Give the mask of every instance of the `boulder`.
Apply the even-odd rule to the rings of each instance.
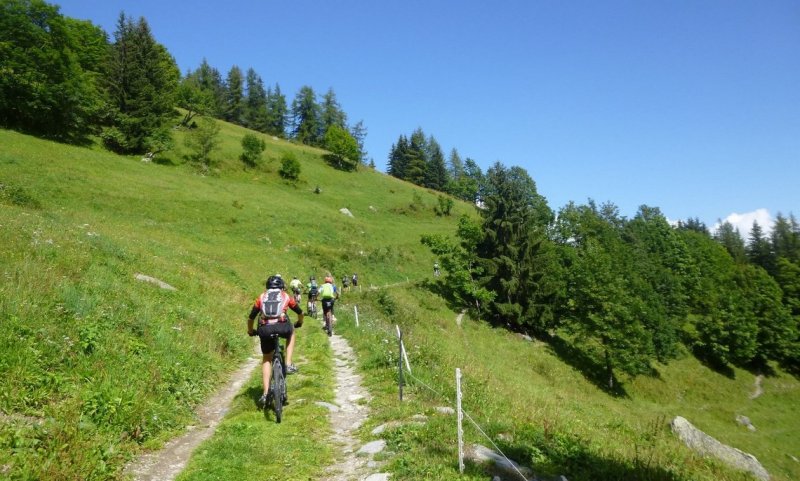
[[[346,208],[342,208],[338,211],[343,214],[350,217],[354,217],[352,213]]]
[[[677,416],[671,423],[672,430],[688,447],[704,456],[712,456],[735,468],[749,472],[759,479],[765,481],[770,480],[770,475],[754,456],[723,444],[714,438],[699,430],[683,417]]]
[[[158,286],[163,289],[174,291],[178,289],[158,279],[139,273],[135,274],[135,279],[141,281],[152,283]]]
[[[755,427],[747,416],[740,415],[736,415],[735,420],[740,424],[746,427],[751,431],[756,431]]]

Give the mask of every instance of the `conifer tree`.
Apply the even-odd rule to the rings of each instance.
[[[408,140],[404,135],[400,135],[397,143],[393,145],[390,151],[389,159],[387,169],[388,173],[393,176],[400,179],[405,179],[407,166],[409,144]]]
[[[243,125],[244,121],[244,113],[245,109],[244,100],[244,81],[241,69],[237,66],[233,65],[228,73],[225,84],[225,102],[223,114],[223,119],[229,122],[239,125]]]
[[[335,93],[331,87],[324,95],[321,105],[321,114],[322,130],[326,132],[332,126],[336,126],[343,129],[347,129],[347,122],[346,115],[336,98]]]
[[[733,259],[737,262],[746,262],[746,257],[745,244],[738,229],[736,229],[730,222],[726,221],[721,223],[714,235],[715,240],[724,246]]]
[[[256,73],[254,69],[249,68],[246,75],[247,94],[246,97],[244,117],[246,127],[261,132],[266,132],[268,127],[267,106],[267,95],[261,77]]]
[[[421,128],[417,128],[412,134],[409,140],[409,144],[405,156],[405,172],[404,179],[417,185],[424,185],[424,181],[427,167],[426,148],[427,140],[424,133]]]
[[[425,151],[426,167],[423,186],[436,190],[444,191],[448,180],[448,176],[446,168],[444,155],[439,144],[433,136],[429,136],[425,146]]]
[[[771,251],[769,240],[764,236],[762,228],[755,220],[749,235],[749,242],[745,249],[747,258],[750,262],[763,268],[770,272],[774,272],[774,260]]]
[[[354,138],[357,144],[359,153],[359,160],[362,164],[366,162],[367,154],[364,147],[364,143],[367,133],[367,129],[364,124],[363,120],[361,120],[351,127],[350,132],[351,136]]]
[[[303,86],[298,92],[292,104],[292,122],[293,126],[292,137],[297,141],[307,145],[318,146],[322,146],[323,140],[323,126],[321,120],[320,107],[316,101],[316,96],[313,90],[310,86]]]
[[[168,141],[170,136],[167,126],[174,112],[180,74],[174,59],[163,46],[156,42],[145,19],[141,18],[135,22],[123,14],[119,17],[106,73],[106,83],[109,95],[113,127],[104,131],[103,138],[106,145],[117,152],[140,153],[150,149],[158,150],[157,145]]]
[[[282,93],[279,84],[275,83],[275,88],[267,90],[267,132],[272,135],[284,138],[286,137],[286,129],[288,113],[288,109],[286,99]]]

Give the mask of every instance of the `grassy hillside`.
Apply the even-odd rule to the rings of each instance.
[[[253,346],[244,334],[246,313],[269,273],[306,277],[329,269],[338,276],[359,272],[363,283],[383,284],[420,276],[433,262],[417,240],[420,231],[451,232],[454,221],[433,215],[434,196],[377,172],[341,173],[325,165],[317,151],[269,139],[263,168],[244,172],[237,163],[243,129],[225,124],[221,133],[221,175],[201,177],[189,166],[160,165],[89,149],[61,145],[7,131],[0,131],[0,268],[0,317],[3,327],[0,342],[0,468],[15,479],[106,479],[117,475],[125,459],[142,446],[154,446],[192,422],[192,409]],[[302,165],[301,183],[286,185],[277,174],[277,160],[285,150],[294,150]],[[170,292],[133,278],[138,272],[155,277],[177,288]],[[410,211],[414,191],[430,208]],[[353,219],[338,212],[343,206],[353,211]],[[181,158],[180,148],[169,154],[174,161]]]
[[[750,401],[754,375],[736,369],[730,378],[709,370],[690,356],[657,369],[659,375],[628,380],[623,397],[613,397],[599,389],[573,366],[580,362],[564,349],[522,339],[465,317],[463,328],[455,327],[456,312],[426,287],[433,259],[419,243],[420,233],[454,233],[457,216],[473,209],[457,202],[452,218],[434,216],[436,195],[371,170],[345,174],[328,167],[318,151],[267,137],[263,166],[245,172],[238,159],[244,129],[223,123],[219,175],[202,176],[183,162],[182,143],[166,155],[167,164],[150,164],[92,149],[70,147],[0,130],[0,320],[4,328],[0,336],[0,472],[12,479],[114,479],[132,453],[157,446],[192,422],[192,410],[253,347],[244,333],[246,312],[270,272],[305,277],[330,270],[338,277],[358,271],[363,286],[403,283],[396,287],[348,294],[339,309],[339,330],[358,351],[360,368],[373,395],[371,420],[359,431],[365,442],[376,425],[425,412],[430,422],[389,430],[388,467],[395,479],[455,479],[457,474],[454,418],[433,411],[454,398],[454,367],[464,370],[465,408],[508,455],[544,474],[565,474],[570,479],[736,480],[749,478],[691,453],[670,435],[667,422],[679,414],[722,441],[756,455],[776,480],[800,479],[800,420],[800,382],[780,373],[764,380],[765,395]],[[255,376],[238,398],[217,435],[202,446],[181,479],[265,479],[316,479],[333,457],[321,408],[299,402],[289,406],[290,421],[279,426],[264,420],[252,402],[259,389]],[[317,329],[301,329],[298,351],[304,362],[303,376],[290,379],[297,398],[333,400],[328,345]],[[397,360],[391,328],[395,323],[403,328],[414,374],[404,402],[398,403],[395,373]],[[292,150],[302,164],[301,182],[288,185],[277,176],[281,155]],[[153,276],[178,288],[171,292],[134,279],[136,272]],[[758,431],[751,432],[734,422],[736,413],[749,416]],[[363,327],[356,329],[348,312],[358,303]],[[474,428],[466,428],[468,441],[489,444]],[[288,441],[286,449],[262,448],[278,436]],[[470,467],[464,479],[487,479],[479,469]],[[355,215],[351,219],[338,211],[345,206]]]

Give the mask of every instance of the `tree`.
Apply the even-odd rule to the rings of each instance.
[[[792,213],[788,219],[779,212],[776,217],[770,238],[771,249],[776,258],[781,257],[785,258],[795,263],[800,263],[800,226]]]
[[[196,115],[211,115],[215,110],[213,93],[201,87],[198,77],[190,72],[181,80],[178,90],[177,105],[187,111],[181,121],[181,126],[188,127]]]
[[[409,139],[408,148],[405,153],[405,175],[403,179],[420,186],[424,185],[424,181],[427,167],[426,150],[427,138],[420,127],[414,131]]]
[[[336,167],[342,170],[355,170],[358,166],[360,154],[356,140],[350,134],[347,130],[336,125],[331,125],[328,129],[325,135],[325,146],[327,150],[331,152],[332,162]]]
[[[404,135],[400,135],[397,143],[393,145],[390,151],[387,169],[388,173],[393,176],[400,179],[405,179],[408,157],[409,141]]]
[[[185,139],[185,144],[191,151],[189,158],[193,163],[197,164],[205,174],[217,163],[211,158],[211,153],[216,149],[219,143],[218,134],[220,130],[219,124],[214,120],[210,118],[202,118],[197,127],[190,130]]]
[[[448,175],[445,163],[444,155],[439,144],[433,136],[429,136],[425,146],[425,151],[426,167],[423,185],[434,190],[444,191],[448,181]]]
[[[323,142],[323,132],[320,112],[320,108],[316,101],[316,96],[312,88],[308,86],[302,86],[292,103],[292,120],[293,128],[292,135],[295,140],[306,145],[317,146],[321,146]]]
[[[547,226],[553,219],[553,214],[545,200],[536,190],[535,183],[521,167],[507,168],[498,162],[487,172],[482,225],[484,236],[477,247],[477,254],[484,272],[479,284],[497,295],[489,308],[494,322],[532,329],[536,333],[544,333],[555,321],[555,308],[559,290],[558,281],[558,264],[552,244],[546,236]]]
[[[59,14],[58,7],[34,0],[6,0],[0,3],[0,125],[67,142],[82,142],[91,131],[90,126],[100,108],[97,74],[107,46],[103,32],[89,23],[69,20]],[[80,44],[85,39],[86,45]]]
[[[342,129],[347,129],[347,121],[345,112],[342,109],[336,98],[336,96],[332,88],[331,88],[324,94],[321,106],[321,119],[323,131],[327,132],[331,126],[336,126]]]
[[[225,84],[225,97],[223,115],[223,119],[229,122],[239,125],[243,125],[245,108],[244,99],[244,81],[241,69],[237,66],[233,65],[228,73]]]
[[[241,144],[242,144],[243,152],[240,157],[245,166],[250,167],[254,167],[258,165],[262,153],[265,149],[266,145],[263,139],[253,134],[248,133],[243,136]]]
[[[261,77],[256,73],[254,69],[250,68],[247,72],[246,77],[247,93],[245,102],[244,119],[244,126],[262,132],[266,132],[268,128],[267,95]]]
[[[267,92],[267,115],[266,120],[267,132],[272,135],[284,138],[286,137],[286,130],[288,110],[285,96],[281,93],[280,86],[276,83],[274,90],[270,89]]]
[[[112,150],[123,153],[140,153],[153,148],[155,144],[162,144],[165,138],[169,137],[168,128],[174,112],[180,74],[174,59],[162,45],[156,42],[145,19],[141,18],[135,22],[122,13],[118,20],[106,73],[105,82],[109,93],[111,125],[103,134],[104,143]]]
[[[366,164],[367,153],[364,147],[364,141],[366,137],[367,133],[367,129],[364,124],[363,120],[359,120],[350,130],[350,134],[356,141],[358,147],[359,155],[359,161]]]
[[[720,244],[724,246],[731,256],[736,262],[746,262],[746,256],[745,245],[740,233],[730,222],[727,221],[720,224],[720,225],[715,233],[714,237]]]
[[[747,259],[752,263],[761,267],[770,272],[774,272],[774,260],[769,240],[765,236],[759,224],[754,221],[749,237],[749,242],[745,250]]]

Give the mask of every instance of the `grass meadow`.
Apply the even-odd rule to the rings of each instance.
[[[268,148],[257,168],[245,169],[239,158],[245,129],[223,123],[212,175],[203,175],[188,162],[179,130],[175,148],[153,164],[98,149],[71,147],[0,129],[0,391],[0,474],[13,480],[121,480],[124,463],[139,452],[154,449],[195,421],[193,411],[253,349],[252,340],[245,335],[245,316],[269,273],[306,278],[329,271],[339,278],[357,271],[363,290],[346,294],[340,303],[338,328],[359,354],[359,368],[373,397],[370,420],[358,433],[366,443],[376,425],[426,413],[427,424],[408,424],[386,431],[389,454],[382,455],[392,479],[487,479],[481,468],[469,465],[463,478],[457,472],[455,418],[434,411],[454,399],[454,368],[464,371],[464,408],[507,455],[547,476],[566,475],[569,480],[742,480],[750,478],[690,452],[669,433],[668,421],[679,414],[719,440],[755,455],[777,481],[800,478],[800,382],[780,372],[764,380],[764,395],[751,401],[754,375],[737,369],[727,376],[710,370],[688,355],[649,376],[626,380],[622,396],[609,395],[583,374],[567,346],[530,342],[466,316],[460,329],[454,322],[460,306],[448,306],[429,283],[433,258],[418,241],[422,233],[453,234],[459,214],[475,215],[472,207],[457,201],[452,217],[435,216],[436,194],[368,169],[347,173],[327,166],[322,151],[263,136]],[[298,351],[302,374],[288,378],[292,403],[278,426],[255,406],[260,383],[257,372],[242,391],[216,435],[199,447],[180,481],[215,479],[317,479],[336,454],[327,441],[326,413],[312,402],[333,400],[330,348],[321,332],[311,322],[299,330]],[[404,402],[398,400],[396,381],[397,351],[392,329],[396,323],[403,329],[415,379],[409,381]],[[278,177],[281,157],[291,151],[301,163],[300,181],[291,184]],[[174,285],[174,292],[134,279],[138,272]],[[734,422],[737,414],[747,415],[758,429],[753,433]],[[467,441],[490,445],[483,435],[468,425]],[[351,307],[358,304],[362,326],[355,328]]]

